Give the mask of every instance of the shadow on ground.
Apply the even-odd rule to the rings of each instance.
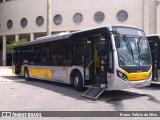
[[[13,80],[11,81],[16,80],[17,81],[18,80],[22,80],[24,78],[20,76],[0,76],[2,78],[6,78],[8,80]]]
[[[127,91],[118,90],[114,90],[116,91],[111,91],[103,93],[103,95],[102,95],[100,100],[104,100],[106,103],[111,104],[113,108],[117,111],[125,110],[125,105],[124,107],[123,101],[130,99],[134,99],[142,97],[147,97],[147,101],[145,102],[153,102],[159,105],[160,105],[160,100],[159,100],[155,97],[149,94],[141,94],[137,92],[130,92],[126,90]]]

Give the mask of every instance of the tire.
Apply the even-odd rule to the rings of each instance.
[[[73,83],[74,87],[77,91],[82,91],[84,89],[83,84],[83,80],[82,76],[80,72],[75,72],[73,79]]]
[[[29,80],[29,72],[27,68],[25,68],[24,71],[24,77],[26,81]]]

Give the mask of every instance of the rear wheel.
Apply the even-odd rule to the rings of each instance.
[[[25,80],[29,80],[29,72],[27,68],[25,68],[24,71],[24,76]]]
[[[82,76],[80,72],[76,72],[74,75],[73,79],[73,83],[76,90],[78,91],[82,91],[84,89],[83,84],[83,80]]]

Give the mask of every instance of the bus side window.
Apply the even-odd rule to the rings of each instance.
[[[67,40],[63,42],[62,43],[62,52],[61,50],[62,54],[60,55],[62,55],[61,59],[62,63],[62,65],[66,66],[67,65],[71,65],[72,61],[72,41],[71,40]]]
[[[27,64],[29,64],[29,59],[30,55],[29,57],[29,51],[28,47],[23,47],[22,52],[22,65]]]
[[[81,65],[82,63],[83,47],[83,40],[79,39],[74,39],[73,42],[73,63],[76,65]]]
[[[49,57],[49,46],[48,48],[49,44],[47,43],[43,44],[41,47],[41,51],[40,49],[41,53],[40,51],[41,55],[41,64],[44,65],[49,65],[50,62]],[[37,51],[37,56],[39,53],[39,51]],[[37,57],[38,59],[38,56]]]
[[[54,41],[50,43],[50,49],[51,61],[51,65],[56,66],[58,66],[60,61],[59,60],[59,55],[58,57],[59,53],[59,49],[60,51],[59,45],[59,41]]]
[[[35,65],[40,65],[41,64],[40,61],[40,50],[39,45],[33,45],[31,51],[30,64]]]

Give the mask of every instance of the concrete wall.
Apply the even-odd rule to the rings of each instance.
[[[46,29],[46,20],[44,22],[44,24],[40,27],[37,26],[35,22],[37,17],[40,16],[42,16],[46,19],[46,13],[47,9],[46,0],[17,0],[15,1],[11,1],[5,2],[0,4],[0,15],[3,17],[0,17],[1,25],[0,33],[3,34],[7,35],[11,34],[24,33],[37,32],[45,31]],[[20,24],[21,19],[25,17],[28,21],[28,24],[26,28],[22,28]],[[13,26],[12,29],[8,30],[7,26],[7,22],[10,18],[13,22]]]
[[[80,30],[92,27],[104,25],[109,25],[122,24],[135,26],[139,28],[144,30],[148,34],[153,34],[160,33],[160,3],[159,6],[157,0],[51,0],[51,16],[52,20],[51,25],[51,31],[53,34],[58,32],[65,31],[71,31]],[[3,65],[5,65],[6,59],[5,43],[11,41],[17,40],[20,38],[26,38],[32,41],[36,38],[46,35],[47,29],[47,0],[15,0],[7,1],[3,0],[6,2],[0,2],[0,38],[1,43],[5,42],[4,43],[2,51],[0,51],[0,61],[3,60]],[[118,21],[116,16],[119,10],[125,10],[128,14],[128,19],[122,22]],[[99,23],[95,22],[94,18],[94,14],[99,11],[104,13],[105,17],[104,21]],[[81,23],[77,24],[73,22],[73,15],[76,13],[81,13],[83,16],[83,20]],[[60,14],[63,18],[63,22],[59,25],[55,25],[53,21],[54,16]],[[42,16],[44,18],[44,22],[42,26],[37,26],[36,19],[38,16]],[[22,18],[27,18],[28,22],[27,26],[24,28],[22,28],[20,23]],[[13,23],[13,27],[10,29],[7,28],[7,21],[12,19]]]
[[[157,4],[157,33],[159,33],[160,35],[160,1],[158,2],[159,4]]]
[[[136,26],[140,28],[145,30],[147,34],[154,33],[160,33],[159,20],[160,22],[160,8],[156,6],[156,0],[52,0],[52,11],[51,15],[52,21],[52,31],[72,31],[101,25],[112,24],[126,24]],[[46,32],[47,12],[47,0],[15,0],[6,2],[0,4],[0,36],[5,35],[23,34],[27,33],[31,33]],[[117,20],[116,15],[119,10],[126,10],[128,13],[128,19],[124,22],[120,22]],[[103,22],[99,23],[98,23],[94,21],[94,15],[97,11],[101,11],[105,13],[105,18]],[[73,21],[73,15],[78,12],[79,12],[83,15],[83,19],[82,23],[76,25]],[[55,25],[53,22],[53,17],[57,14],[61,14],[63,18],[63,22],[59,25]],[[37,26],[35,21],[38,16],[43,16],[44,20],[44,23],[41,27]],[[28,24],[26,28],[22,28],[20,24],[21,19],[25,17],[28,21]],[[6,24],[9,19],[13,20],[13,25],[12,29],[8,29]],[[156,9],[158,10],[156,13]]]
[[[73,2],[68,2],[68,0],[53,0],[52,3],[52,19],[54,15],[58,13],[62,15],[64,19],[63,24],[62,22],[61,26],[57,26],[53,24],[52,23],[52,28],[55,30],[59,30],[63,29],[63,30],[67,29],[72,30],[77,29],[81,29],[95,26],[109,24],[126,24],[135,25],[134,14],[135,16],[134,9],[134,4],[135,6],[134,0],[130,0],[130,4],[128,4],[128,0],[120,0],[122,1],[116,0],[100,0],[102,1],[96,0],[82,0],[78,1],[74,0],[69,0]],[[116,17],[116,15],[119,10],[125,10],[128,12],[129,16],[127,21],[123,22],[119,22]],[[100,23],[96,23],[94,20],[94,15],[97,11],[101,11],[104,12],[105,16],[105,20],[104,21]],[[82,23],[78,25],[74,23],[72,19],[74,14],[77,12],[79,12],[83,14],[84,19]],[[64,3],[68,3],[66,5],[60,4],[64,2]],[[56,5],[54,3],[55,1]],[[138,0],[141,1],[143,0]]]
[[[2,50],[0,50],[0,65],[2,65]]]

